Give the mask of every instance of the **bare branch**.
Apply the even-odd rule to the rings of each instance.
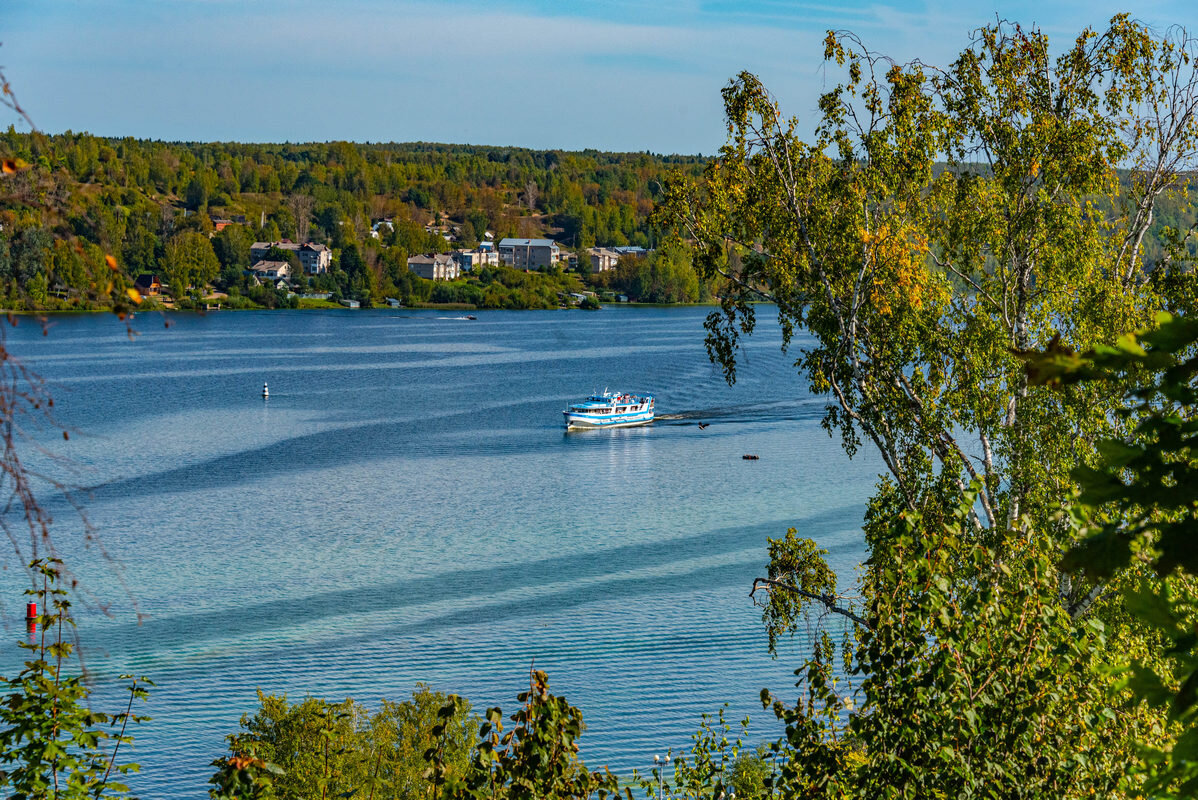
[[[37,132],[38,129],[32,118],[20,104],[4,72],[2,67],[0,67],[0,104],[9,108],[23,118],[33,132]]]

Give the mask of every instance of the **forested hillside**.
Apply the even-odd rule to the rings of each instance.
[[[552,238],[571,251],[593,246],[653,245],[655,236],[648,221],[663,177],[676,168],[695,175],[704,162],[699,157],[552,151],[428,144],[284,144],[170,143],[66,133],[52,136],[21,134],[10,128],[0,139],[0,156],[14,160],[19,172],[8,181],[0,220],[0,284],[4,308],[87,308],[105,305],[114,279],[119,290],[142,273],[155,273],[197,301],[208,288],[252,292],[259,305],[275,305],[282,301],[270,287],[246,287],[241,273],[250,266],[250,243],[285,239],[326,243],[333,251],[333,270],[311,281],[310,289],[377,302],[390,295],[416,301],[431,299],[435,288],[406,272],[408,255],[474,246],[488,230],[498,239],[507,236]],[[477,299],[493,286],[492,299],[500,306],[539,307],[560,287],[494,270],[465,299]],[[445,288],[442,299],[460,299],[463,290]],[[106,263],[106,254],[116,257],[116,271]]]
[[[561,292],[585,288],[575,279],[559,274],[527,275],[502,268],[483,270],[447,285],[424,280],[407,271],[408,255],[475,246],[485,235],[551,238],[583,257],[581,275],[596,289],[617,292],[645,302],[690,302],[712,299],[712,286],[695,276],[688,247],[675,247],[643,259],[625,259],[615,271],[590,277],[584,250],[591,246],[658,245],[650,218],[667,174],[699,175],[705,158],[631,153],[536,151],[517,148],[431,144],[356,144],[345,142],[294,144],[181,143],[105,138],[67,132],[60,135],[22,134],[11,128],[0,138],[0,155],[16,164],[0,208],[0,306],[9,309],[65,310],[108,307],[141,274],[157,274],[181,307],[198,306],[211,291],[222,295],[223,304],[273,307],[297,302],[285,292],[248,278],[253,241],[312,241],[329,245],[334,256],[329,274],[296,281],[295,289],[377,303],[394,296],[406,303],[457,303],[500,308],[556,307]],[[1173,231],[1186,231],[1197,215],[1186,191],[1161,198],[1143,253],[1151,265],[1165,252],[1161,242]]]

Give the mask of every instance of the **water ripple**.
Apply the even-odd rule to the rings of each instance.
[[[583,756],[625,774],[650,765],[653,754],[687,746],[702,714],[730,702],[729,719],[752,716],[752,739],[776,735],[778,727],[757,700],[763,686],[789,698],[811,632],[801,631],[770,659],[759,615],[746,593],[766,563],[765,540],[793,526],[821,542],[838,574],[848,579],[863,555],[859,525],[878,467],[867,458],[849,462],[819,426],[825,400],[809,394],[771,331],[747,341],[738,384],[728,388],[703,353],[703,309],[609,309],[598,314],[479,311],[477,323],[435,319],[437,311],[175,315],[168,330],[152,317],[132,344],[107,318],[72,317],[55,320],[49,337],[20,326],[8,343],[55,386],[58,412],[80,435],[47,446],[75,461],[74,477],[91,485],[87,509],[120,573],[85,548],[68,507],[52,503],[61,549],[112,616],[81,607],[79,623],[100,709],[121,703],[118,673],[143,672],[159,683],[145,711],[155,718],[137,732],[135,792],[165,800],[199,796],[225,738],[256,705],[258,692],[400,700],[420,681],[467,696],[476,706],[512,706],[533,662],[586,716]],[[602,385],[655,392],[662,418],[653,426],[566,436],[560,426],[564,404]],[[0,572],[3,598],[20,597],[20,576]],[[271,382],[270,402],[258,398],[263,379]],[[23,625],[8,603],[10,631]]]

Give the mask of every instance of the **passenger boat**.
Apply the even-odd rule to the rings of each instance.
[[[610,393],[605,389],[603,393],[593,394],[580,403],[571,404],[564,412],[566,430],[593,428],[622,427],[641,425],[652,422],[654,415],[654,395],[626,393]]]

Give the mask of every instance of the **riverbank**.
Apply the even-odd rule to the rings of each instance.
[[[396,307],[378,304],[352,309],[333,301],[308,298],[301,298],[297,307],[273,308],[257,305],[245,305],[231,306],[215,303],[206,308],[180,308],[173,305],[146,302],[137,308],[137,313],[158,312],[183,313],[196,313],[252,311],[343,310],[347,311],[400,309],[415,310],[468,311],[488,311],[495,310],[518,311],[540,311],[579,310],[579,306],[558,306],[549,308],[511,309],[492,309],[466,303],[418,303]],[[96,308],[31,309],[0,309],[0,313],[20,317],[36,317],[50,315],[85,315],[114,313],[111,307]],[[717,301],[689,303],[644,303],[630,302],[604,302],[599,308],[616,307],[639,308],[681,308],[718,306]]]

